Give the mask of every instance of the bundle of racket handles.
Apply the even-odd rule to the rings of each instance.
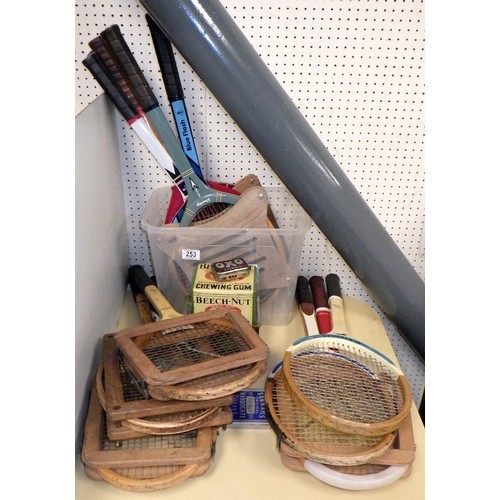
[[[92,50],[82,62],[101,86],[110,100],[167,174],[172,184],[172,195],[165,218],[165,223],[179,223],[182,227],[203,223],[216,217],[237,203],[240,193],[229,184],[210,182],[204,178],[196,150],[184,100],[184,94],[179,76],[172,46],[169,40],[150,16],[146,15],[146,19],[154,45],[177,132],[177,136],[171,128],[168,120],[161,107],[159,102],[122,34],[118,25],[111,25],[88,43]]]
[[[400,369],[388,358],[371,347],[352,338],[346,328],[339,335],[334,333],[335,313],[331,324],[324,325],[330,333],[310,333],[294,342],[285,352],[282,361],[270,371],[265,384],[265,407],[268,420],[275,434],[282,463],[292,470],[307,471],[323,482],[336,487],[355,490],[380,488],[409,475],[414,457],[414,444],[410,413],[412,398],[408,381]],[[307,282],[303,278],[297,287],[299,306],[307,303],[304,286]],[[312,279],[312,288],[322,284],[322,279]],[[329,276],[327,282],[338,284],[338,277]],[[311,329],[317,332],[318,321]],[[316,319],[313,313],[308,320]],[[344,316],[342,308],[342,320],[345,327]]]

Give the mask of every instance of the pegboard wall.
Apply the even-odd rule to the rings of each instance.
[[[424,2],[420,0],[283,0],[221,0],[224,6],[377,216],[423,279],[424,272]],[[234,182],[250,173],[256,174],[264,186],[282,186],[281,182],[193,71],[176,52],[177,62],[184,88],[189,117],[203,172],[207,178],[224,182]],[[88,42],[108,26],[117,23],[166,114],[171,113],[142,6],[134,0],[103,0],[98,3],[76,1],[75,22],[76,115],[104,92],[80,62],[90,51]],[[151,271],[147,242],[139,224],[140,216],[151,191],[169,182],[169,178],[123,119],[116,113],[128,224],[130,262],[142,264]],[[343,292],[366,302],[379,313],[388,332],[399,361],[411,384],[415,401],[419,404],[424,388],[424,366],[369,296],[361,283],[314,223],[305,240],[301,260],[300,273],[308,277],[317,274],[337,273],[341,279]]]

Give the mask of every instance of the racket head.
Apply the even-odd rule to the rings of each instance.
[[[284,382],[291,397],[315,419],[342,432],[359,434],[366,436],[382,436],[397,430],[410,412],[412,399],[409,383],[400,369],[384,355],[367,345],[346,336],[327,334],[302,338],[297,340],[285,352],[283,359]]]
[[[179,434],[162,436],[146,436],[142,438],[126,439],[118,441],[112,441],[108,439],[106,425],[106,415],[99,401],[94,387],[91,393],[90,402],[85,424],[81,458],[83,463],[89,467],[96,468],[106,467],[111,468],[195,464],[204,462],[212,457],[217,433],[217,429],[213,427],[202,428]]]
[[[264,391],[265,411],[270,425],[277,437],[278,444],[285,443],[300,456],[316,461],[332,465],[357,465],[365,463],[375,457],[382,455],[390,446],[394,439],[394,434],[390,433],[384,436],[363,436],[343,433],[314,419],[298,405],[290,396],[283,383],[282,363],[279,363],[270,373],[265,383]]]

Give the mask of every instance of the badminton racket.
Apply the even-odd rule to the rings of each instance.
[[[342,336],[325,334],[300,339],[294,342],[285,352],[283,359],[284,382],[292,398],[315,419],[342,432],[371,436],[380,436],[395,431],[409,414],[412,400],[409,384],[402,371],[385,356],[374,349],[356,340]]]
[[[326,276],[325,280],[328,299],[328,304],[330,309],[332,321],[332,331],[329,333],[340,335],[349,335],[344,311],[343,302],[339,275],[331,273]]]
[[[276,435],[278,444],[284,443],[301,456],[322,463],[333,465],[357,465],[368,462],[372,458],[382,455],[394,441],[394,434],[390,433],[384,436],[365,436],[343,433],[314,419],[291,398],[283,382],[284,377],[281,362],[268,375],[264,388],[265,411],[269,423]]]
[[[309,280],[309,284],[311,289],[315,310],[316,319],[318,327],[318,333],[323,334],[330,333],[332,328],[331,316],[329,307],[328,306],[328,300],[326,294],[324,279],[320,276],[312,276]]]
[[[201,223],[205,220],[215,218],[218,214],[222,213],[239,200],[239,196],[212,189],[198,174],[199,166],[189,161],[162,111],[152,90],[149,86],[132,53],[116,24],[101,32],[101,38],[107,42],[112,55],[126,74],[127,81],[140,105],[155,128],[178,170],[186,187],[188,194],[183,215],[180,221],[180,226],[186,226]]]

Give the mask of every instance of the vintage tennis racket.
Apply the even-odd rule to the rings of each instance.
[[[123,330],[114,335],[117,344],[135,376],[149,385],[172,385],[269,359],[269,348],[239,311],[216,309],[209,311],[183,316],[176,313],[174,317],[146,325],[141,325]],[[135,280],[139,287],[151,301],[161,318],[165,315],[165,310],[172,311],[171,306],[140,266],[131,266],[130,273],[137,273]],[[142,335],[148,335],[148,342],[139,347],[133,339]]]
[[[280,448],[280,458],[282,463],[291,470],[298,471],[306,471],[317,479],[327,484],[341,489],[354,490],[368,490],[377,489],[389,485],[401,478],[406,477],[411,469],[411,465],[389,466],[374,464],[366,464],[351,466],[334,466],[313,461],[309,459],[304,459],[299,457],[291,456]]]
[[[301,456],[322,463],[333,465],[359,465],[381,455],[387,450],[394,440],[394,434],[390,433],[384,436],[365,436],[343,433],[314,419],[300,406],[290,396],[283,382],[282,364],[280,363],[269,373],[264,389],[265,411],[270,425],[277,437],[278,444],[283,442]]]
[[[184,97],[184,92],[178,70],[171,42],[150,16],[146,13],[146,18],[157,57],[164,84],[179,138],[183,149],[190,162],[198,166],[197,173],[202,179],[200,163],[188,115]],[[174,190],[170,201],[165,219],[166,224],[170,223],[176,219],[181,219],[184,209],[184,203]],[[206,181],[208,185],[214,189],[234,194],[239,196],[239,192],[227,185]]]
[[[148,390],[151,395],[159,399],[173,398],[187,400],[211,399],[226,396],[250,384],[259,378],[266,369],[269,349],[255,331],[239,313],[232,313],[233,323],[227,320],[222,309],[214,316],[211,312],[207,313],[209,318],[213,317],[218,318],[189,325],[190,318],[205,317],[205,313],[184,316],[176,312],[151,279],[140,264],[129,267],[129,278],[148,298],[162,320],[178,321],[180,325],[177,335],[190,337],[188,341],[177,346],[178,352],[173,349],[169,338],[155,338],[157,331],[156,324],[148,334],[148,341],[139,343],[150,358],[148,362],[144,360],[139,371],[144,370],[154,373],[162,380],[172,375],[158,375],[158,358],[165,356],[180,356],[170,360],[170,371],[177,372],[178,377],[185,378],[174,383],[148,383]],[[128,346],[133,351],[139,347],[136,341],[135,346]],[[127,340],[122,339],[121,343],[130,344]],[[141,358],[140,352],[135,352],[136,357]],[[230,327],[226,332],[224,326]],[[209,371],[203,373],[203,368]]]
[[[132,97],[132,92],[128,88],[127,84],[120,76],[119,69],[110,57],[106,57],[106,46],[96,40],[95,44],[99,44],[101,56],[92,51],[82,62],[103,89],[121,115],[167,174],[172,181],[175,189],[183,203],[187,196],[187,191],[179,174],[164,146],[156,134],[145,114],[137,108],[138,104]],[[121,88],[116,82],[121,81]],[[100,57],[104,57],[104,62]]]
[[[385,356],[367,345],[348,337],[328,334],[302,338],[296,341],[286,350],[283,359],[284,382],[291,397],[315,419],[342,432],[371,436],[381,436],[397,430],[410,411],[412,399],[409,383],[401,370]]]
[[[305,330],[307,335],[314,335],[319,334],[318,327],[316,320],[314,302],[307,278],[304,276],[299,275],[297,279],[296,292],[296,299],[300,313],[304,323]]]
[[[168,398],[185,401],[202,401],[225,397],[247,388],[264,374],[268,367],[268,359],[252,364],[232,369],[221,373],[217,373],[185,382],[173,385],[166,385],[159,387],[151,386],[149,389],[151,396],[160,400]]]
[[[182,177],[188,193],[184,213],[180,222],[181,226],[193,225],[214,218],[225,211],[239,200],[238,196],[225,192],[212,189],[198,174],[199,166],[189,161],[160,107],[155,95],[146,80],[136,60],[116,24],[102,31],[100,38],[105,41],[114,59],[123,70],[129,85],[140,106],[154,127]]]
[[[328,300],[328,304],[330,309],[332,321],[332,329],[330,333],[340,335],[349,335],[344,311],[342,294],[339,275],[331,273],[326,276],[325,280]]]
[[[96,386],[97,394],[102,405],[106,410],[107,417],[114,422],[121,422],[125,420],[141,419],[196,410],[203,411],[209,408],[218,408],[228,406],[233,402],[231,396],[226,396],[205,401],[181,401],[164,397],[161,401],[153,398],[148,392],[147,387],[138,386],[137,381],[133,378],[125,361],[118,351],[112,334],[105,334],[102,340],[102,361],[96,375]]]

